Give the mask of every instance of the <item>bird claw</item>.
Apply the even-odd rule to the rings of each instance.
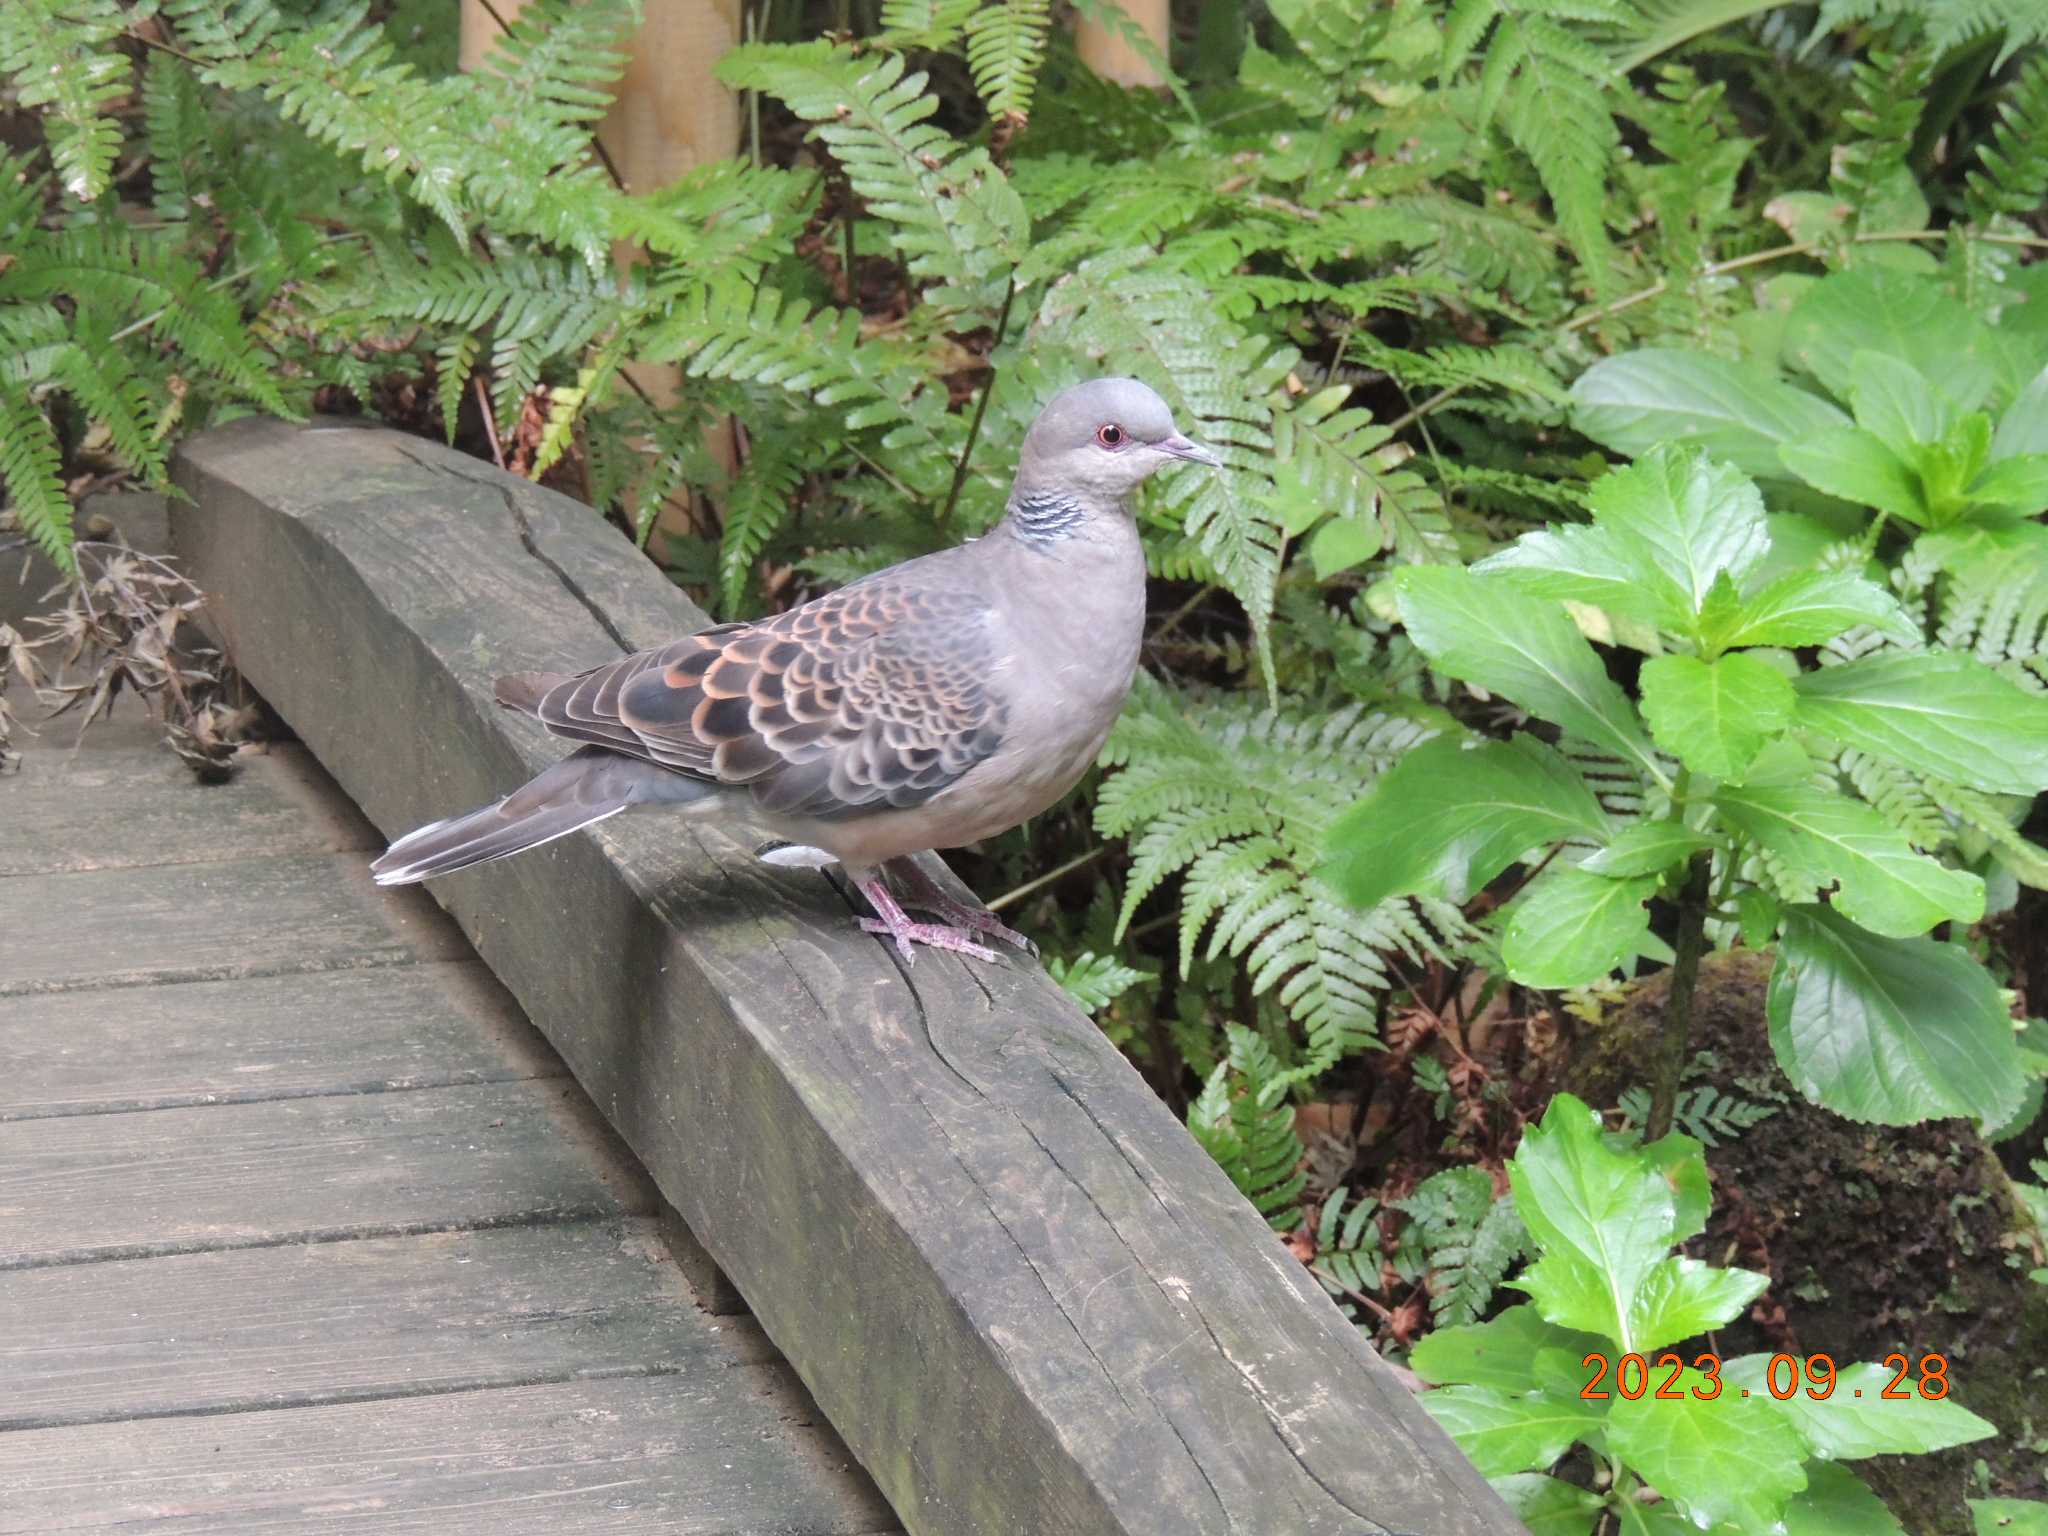
[[[904,963],[908,967],[916,961],[913,945],[920,944],[990,962],[998,960],[997,952],[977,942],[968,931],[948,925],[908,922],[893,924],[880,918],[867,917],[859,920],[863,931],[892,938]]]

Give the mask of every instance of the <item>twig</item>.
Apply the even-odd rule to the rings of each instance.
[[[1149,638],[1148,643],[1157,644],[1173,631],[1199,604],[1219,589],[1214,583],[1203,585],[1185,602],[1164,620]]]
[[[1011,905],[1043,887],[1093,862],[1112,850],[1113,844],[1102,844],[1007,892],[987,904],[988,911],[996,912]]]
[[[1704,931],[1711,884],[1711,855],[1704,849],[1692,856],[1686,881],[1679,898],[1671,978],[1655,1066],[1652,1097],[1643,1135],[1646,1142],[1658,1141],[1672,1129],[1681,1074],[1686,1062],[1699,967],[1705,946]]]
[[[949,521],[954,511],[968,473],[972,455],[996,380],[993,358],[1005,339],[1016,288],[1014,274],[1006,279],[1005,293],[997,320],[995,337],[989,349],[990,373],[980,394],[967,438],[963,446],[940,518],[941,523]]]
[[[506,470],[507,466],[495,424],[494,413],[483,378],[479,374],[473,380],[494,462],[501,471]]]
[[[1348,1299],[1369,1309],[1384,1323],[1391,1327],[1394,1318],[1391,1311],[1378,1301],[1346,1285],[1320,1267],[1310,1263],[1308,1267],[1310,1273],[1326,1284],[1335,1288]]]

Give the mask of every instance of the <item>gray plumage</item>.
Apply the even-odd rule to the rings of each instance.
[[[1059,800],[1093,761],[1120,709],[1135,670],[1144,615],[1145,565],[1128,498],[1143,480],[1178,461],[1218,462],[1176,431],[1165,402],[1135,379],[1101,379],[1066,390],[1048,404],[1025,437],[1005,518],[984,538],[888,568],[771,619],[716,626],[573,676],[529,672],[499,679],[496,697],[581,747],[497,804],[411,832],[372,865],[380,884],[420,881],[535,846],[639,803],[664,802],[740,814],[778,839],[844,863],[907,959],[914,941],[990,956],[963,928],[1023,942],[987,913],[950,903],[907,860],[923,849],[956,847],[1013,827]],[[885,865],[911,885],[918,904],[943,911],[949,925],[910,922],[877,872]]]

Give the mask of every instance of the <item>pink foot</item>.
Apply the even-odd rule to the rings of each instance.
[[[855,879],[855,884],[880,916],[860,919],[863,931],[887,936],[893,940],[906,966],[914,964],[913,944],[920,944],[993,962],[999,958],[996,952],[976,942],[970,933],[958,927],[912,921],[889,890],[885,880],[877,873]]]
[[[912,856],[889,861],[884,867],[886,872],[896,877],[906,889],[908,905],[934,915],[944,925],[992,937],[1036,957],[1040,949],[1030,938],[1006,925],[989,910],[957,902],[926,874]]]

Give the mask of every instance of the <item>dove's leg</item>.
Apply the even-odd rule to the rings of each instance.
[[[890,891],[881,870],[875,869],[853,875],[854,883],[877,913],[878,917],[861,919],[861,927],[867,932],[886,935],[893,940],[906,966],[914,963],[913,944],[921,944],[990,961],[998,959],[996,952],[976,942],[971,933],[958,927],[912,921]]]
[[[1038,946],[1028,937],[1004,924],[995,914],[981,907],[963,904],[953,899],[927,874],[914,855],[888,860],[883,869],[898,882],[910,907],[932,914],[948,925],[992,937],[1035,956],[1039,953]]]

